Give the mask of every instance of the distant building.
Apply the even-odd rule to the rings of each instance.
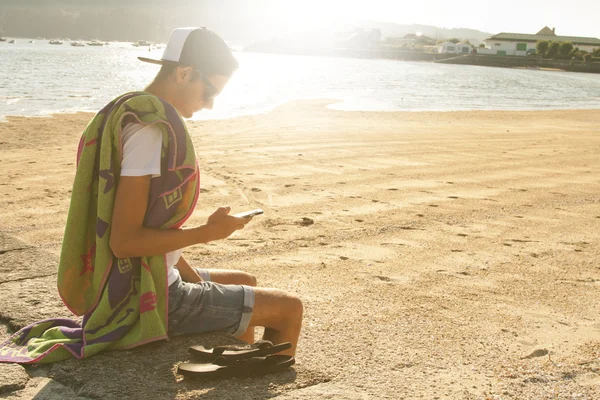
[[[455,43],[451,42],[444,42],[437,45],[438,53],[444,54],[449,53],[456,53],[457,46]]]
[[[461,42],[456,45],[456,53],[459,54],[469,54],[471,51],[473,47],[471,44]]]
[[[478,53],[485,54],[506,55],[525,56],[536,48],[538,41],[543,41],[570,42],[577,48],[590,52],[600,47],[600,39],[587,37],[558,36],[555,32],[555,28],[551,29],[546,26],[536,34],[500,33],[484,40],[487,49],[478,49]]]

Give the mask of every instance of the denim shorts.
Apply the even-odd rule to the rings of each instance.
[[[196,283],[183,282],[180,276],[169,287],[168,317],[169,321],[169,335],[173,336],[220,331],[238,336],[247,331],[254,307],[254,291],[252,287],[244,285],[224,285],[216,283],[210,281],[210,275],[207,270],[196,268],[203,281]]]

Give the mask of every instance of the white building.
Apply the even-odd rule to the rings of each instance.
[[[446,54],[450,53],[451,54],[469,54],[472,49],[472,45],[465,43],[457,43],[457,44],[450,42],[444,42],[437,45],[437,53]]]
[[[456,53],[459,54],[469,54],[471,51],[473,47],[471,44],[461,42],[456,45]]]
[[[480,49],[478,53],[485,54],[507,55],[514,56],[525,56],[532,49],[536,49],[537,43],[539,41],[571,42],[574,47],[590,52],[600,47],[600,39],[587,37],[559,36],[555,34],[555,29],[544,27],[541,31],[536,34],[500,33],[484,40],[487,49]]]
[[[451,42],[444,42],[437,45],[438,53],[446,54],[447,53],[456,53],[456,44]]]

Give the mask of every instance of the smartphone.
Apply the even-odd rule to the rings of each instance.
[[[233,214],[233,216],[241,218],[251,217],[262,214],[264,213],[262,209],[256,209],[252,210],[236,214]]]

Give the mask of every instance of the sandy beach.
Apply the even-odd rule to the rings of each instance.
[[[0,366],[0,398],[34,398],[255,399],[278,397],[282,399],[600,399],[600,112],[596,110],[385,113],[332,111],[325,100],[289,103],[268,114],[213,121],[193,121],[188,124],[201,165],[201,194],[195,213],[186,225],[201,224],[218,205],[230,205],[235,213],[259,207],[266,211],[226,241],[190,247],[184,254],[198,267],[247,270],[258,278],[259,285],[296,291],[305,303],[305,319],[294,370],[260,378],[195,383],[175,374],[177,362],[188,360],[187,347],[192,344],[221,344],[226,337],[215,335],[180,338],[125,352],[110,352],[82,361],[73,360],[42,367]],[[56,270],[73,181],[78,138],[92,115],[83,113],[42,118],[9,117],[0,127],[0,338],[39,319],[71,316],[56,293]]]

